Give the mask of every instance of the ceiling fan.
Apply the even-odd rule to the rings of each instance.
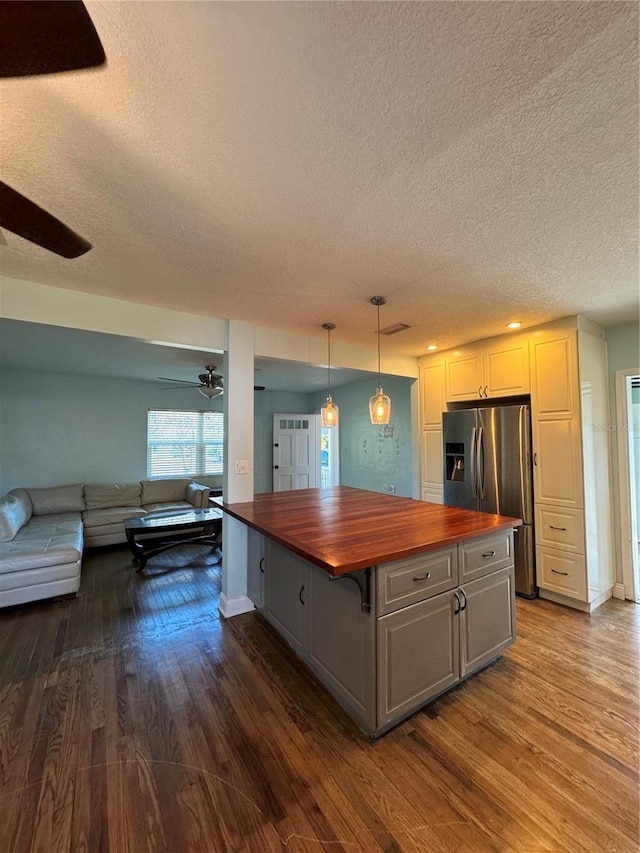
[[[0,78],[17,77],[58,73],[100,66],[106,62],[105,53],[88,11],[80,0],[58,0],[54,2],[42,2],[35,0],[2,0],[0,4]],[[90,250],[91,244],[54,216],[20,193],[0,181],[0,226],[46,249],[66,258],[76,258]]]
[[[224,393],[223,377],[219,374],[215,373],[216,369],[216,365],[209,365],[205,367],[206,373],[202,373],[198,375],[199,382],[192,382],[164,377],[158,377],[159,380],[178,383],[178,386],[167,386],[162,390],[177,390],[180,385],[183,388],[197,388],[199,392],[209,399],[211,399]],[[254,391],[260,391],[265,390],[265,386],[258,386],[254,385]]]

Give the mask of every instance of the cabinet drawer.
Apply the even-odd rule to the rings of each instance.
[[[536,509],[536,538],[539,545],[561,550],[584,554],[584,529],[583,514],[580,510],[539,505]]]
[[[377,572],[377,588],[378,615],[389,613],[423,600],[434,595],[454,588],[457,584],[457,551],[455,545],[447,548],[421,554],[398,561],[380,565]]]
[[[582,555],[559,551],[545,547],[537,547],[537,582],[539,587],[568,596],[586,601],[586,574],[585,559]]]
[[[513,533],[511,529],[477,539],[473,539],[459,543],[459,564],[460,568],[459,583],[463,583],[485,575],[498,569],[512,565],[514,560],[513,541]]]

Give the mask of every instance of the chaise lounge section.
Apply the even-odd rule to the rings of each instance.
[[[147,480],[131,484],[86,485],[78,484],[42,489],[15,489],[0,499],[0,608],[79,592],[82,554],[84,548],[125,542],[124,518],[145,516],[150,513],[172,512],[208,507],[210,489],[187,478],[160,480]]]

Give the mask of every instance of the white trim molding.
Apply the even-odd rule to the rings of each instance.
[[[253,611],[255,608],[251,600],[245,595],[235,598],[229,599],[221,592],[219,600],[219,611],[224,618],[230,618],[245,613]]]

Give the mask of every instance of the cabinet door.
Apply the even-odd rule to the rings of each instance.
[[[420,368],[420,393],[423,428],[442,428],[442,413],[446,408],[445,371],[445,360],[423,363]]]
[[[461,677],[468,675],[498,657],[515,639],[515,609],[514,570],[510,566],[461,586],[459,594],[464,601],[459,615],[460,631]]]
[[[485,354],[484,369],[484,397],[503,397],[529,393],[530,388],[529,365],[529,350],[527,341],[517,343],[512,341],[510,346],[491,347]]]
[[[263,608],[264,598],[264,569],[263,538],[261,534],[250,528],[248,530],[248,554],[247,577],[247,595],[259,611]]]
[[[583,508],[583,500],[581,456],[581,444],[579,432],[579,425],[576,418],[560,418],[553,420],[535,420],[533,424],[534,456],[534,491],[536,504],[540,503],[575,508]]]
[[[303,656],[305,616],[304,612],[305,592],[305,562],[301,557],[267,539],[267,554],[265,562],[266,569],[265,576],[266,604],[265,615],[268,620],[299,655]]]
[[[422,484],[424,488],[442,490],[443,484],[443,466],[442,433],[442,429],[430,429],[422,431]]]
[[[308,587],[305,591],[305,607],[308,623],[308,646],[306,660],[314,672],[358,724],[368,732],[373,732],[376,726],[375,681],[375,610],[363,613],[361,591],[353,577],[345,576],[333,578],[325,571],[311,564],[307,564]]]
[[[532,368],[531,372],[532,392],[532,408],[535,419],[542,419],[572,416],[576,410],[577,400],[576,394],[577,368],[575,351],[576,343],[573,335],[568,334],[556,339],[536,341],[532,341]]]
[[[483,395],[483,359],[481,351],[446,360],[446,381],[447,401],[473,400],[480,399]]]
[[[453,592],[447,592],[378,619],[378,728],[403,717],[456,683],[459,678],[459,641],[458,618],[454,612],[455,598]]]

